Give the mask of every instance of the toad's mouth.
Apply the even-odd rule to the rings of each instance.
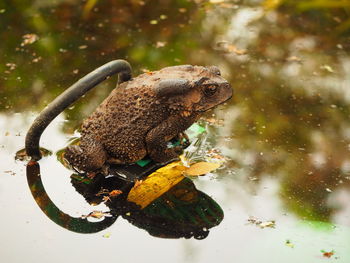
[[[233,94],[226,99],[219,103],[220,104],[213,105],[210,107],[200,107],[202,106],[198,104],[197,107],[198,107],[197,109],[195,108],[191,111],[194,112],[195,112],[199,114],[202,113],[207,112],[216,108],[220,106],[224,106],[223,104],[227,105],[227,101],[229,101],[233,96]]]

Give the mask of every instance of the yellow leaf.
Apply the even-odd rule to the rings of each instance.
[[[152,202],[164,193],[184,179],[183,172],[187,169],[180,161],[169,164],[159,169],[153,173],[143,180],[141,184],[136,184],[131,190],[128,195],[127,200],[135,203],[141,206],[142,209],[149,205]]]
[[[206,174],[220,167],[220,164],[218,163],[200,162],[194,164],[185,171],[185,175],[193,176],[197,176]]]

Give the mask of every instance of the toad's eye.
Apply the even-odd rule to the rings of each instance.
[[[204,87],[204,92],[205,96],[208,96],[209,97],[214,95],[217,91],[217,86],[215,85],[209,85]]]

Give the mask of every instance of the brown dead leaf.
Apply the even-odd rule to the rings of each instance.
[[[89,216],[94,218],[98,218],[99,219],[104,217],[104,213],[100,211],[93,211]]]
[[[290,62],[302,62],[302,59],[299,57],[295,56],[291,56],[286,59],[286,60]]]
[[[215,125],[222,126],[224,124],[224,120],[223,119],[219,119],[211,117],[201,117],[201,120],[203,120],[209,124],[211,125]]]
[[[275,221],[265,221],[267,222],[263,222],[257,225],[261,228],[267,228],[267,227],[271,228],[275,228]]]
[[[97,196],[109,194],[109,191],[106,189],[102,189],[104,188],[100,189],[100,191],[99,192],[95,194]]]
[[[227,51],[230,53],[235,53],[237,55],[243,55],[247,54],[247,50],[243,49],[240,49],[236,47],[237,46],[230,44],[232,45],[228,45],[227,47]]]
[[[23,46],[31,44],[35,42],[39,39],[38,35],[34,34],[26,34],[22,36],[23,40],[21,44],[21,46]]]
[[[165,46],[166,44],[166,42],[158,41],[156,43],[156,48],[161,48]]]
[[[225,160],[225,157],[222,155],[220,150],[218,149],[212,148],[214,149],[211,149],[207,151],[206,152],[206,156],[207,156],[213,159],[224,160]]]
[[[123,193],[121,190],[112,190],[109,194],[109,196],[113,197],[116,196],[117,196]]]
[[[320,251],[322,252],[324,257],[330,258],[334,255],[334,251],[333,250],[328,252],[323,250]]]
[[[198,176],[206,174],[220,167],[220,164],[218,163],[200,162],[199,162],[192,165],[185,171],[184,172],[185,175],[194,176]]]
[[[41,59],[42,61],[42,57],[40,56],[35,58],[31,61],[34,63],[38,63]]]
[[[232,44],[227,41],[220,41],[216,43],[216,48],[221,51],[227,53],[235,53],[237,55],[245,55],[249,52],[247,50],[238,48],[236,45]]]
[[[15,63],[6,63],[6,67],[8,67],[10,71],[13,70],[15,70],[17,66]]]
[[[247,223],[253,224],[263,229],[264,228],[275,228],[276,223],[275,222],[274,220],[268,221],[262,222],[264,221],[259,220],[256,218],[251,216],[247,221],[249,222]]]
[[[3,172],[6,173],[7,173],[13,176],[17,175],[16,174],[16,173],[10,170],[6,171]]]
[[[94,211],[92,212],[87,215],[82,216],[82,218],[85,218],[90,217],[100,219],[104,217],[109,215],[110,214],[100,211]]]

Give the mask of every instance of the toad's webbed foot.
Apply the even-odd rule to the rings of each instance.
[[[80,145],[72,145],[67,147],[65,152],[64,157],[68,162],[71,166],[81,171],[88,172],[94,171],[98,169],[102,168],[105,163],[107,158],[107,154],[100,143],[96,142],[90,142]]]

